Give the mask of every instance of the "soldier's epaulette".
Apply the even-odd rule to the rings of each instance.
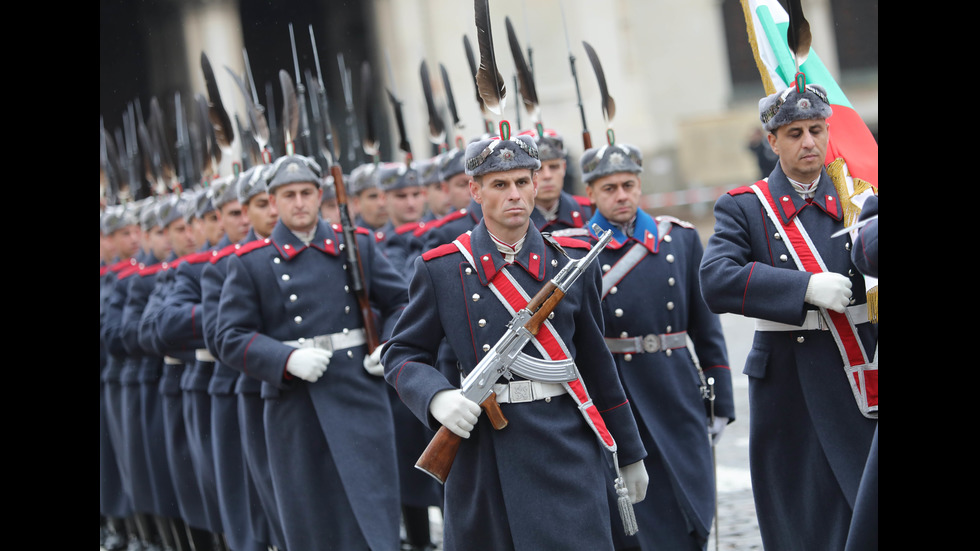
[[[556,237],[589,237],[589,231],[584,226],[579,228],[567,228],[554,231],[549,233]]]
[[[750,186],[741,186],[728,191],[727,195],[733,195],[731,196],[739,195],[747,193],[754,193]]]
[[[357,233],[364,235],[372,235],[373,232],[369,230],[366,228],[360,226],[356,226],[354,230],[356,234]]]
[[[448,255],[459,251],[455,244],[451,243],[447,243],[433,248],[423,253],[422,257],[424,261],[428,261],[432,259]]]
[[[400,235],[409,232],[413,232],[418,229],[422,227],[422,222],[410,222],[402,225],[395,229],[396,234]]]
[[[191,253],[180,258],[178,262],[185,262],[189,264],[196,264],[209,261],[213,255],[213,251],[208,250]]]
[[[237,256],[241,256],[247,253],[269,245],[272,243],[272,240],[268,238],[264,239],[257,239],[250,242],[242,245],[235,253]]]
[[[660,215],[655,217],[656,222],[667,221],[671,223],[682,227],[689,228],[695,228],[694,224],[677,218],[669,215]]]
[[[100,266],[100,277],[104,276],[109,273],[109,266],[105,265],[101,265],[103,266]]]
[[[232,243],[219,250],[212,251],[209,260],[210,263],[215,264],[223,258],[235,253],[242,248],[243,245],[239,243]]]
[[[110,271],[115,272],[120,272],[125,269],[138,265],[138,263],[133,259],[125,259],[127,260],[122,260],[110,266]]]
[[[159,262],[149,266],[145,266],[140,268],[139,273],[140,277],[144,277],[155,274],[161,271],[169,268],[170,262]]]
[[[573,199],[581,206],[591,208],[592,206],[591,200],[587,196],[583,196],[573,195]]]
[[[119,271],[119,273],[115,275],[119,279],[124,279],[134,274],[140,273],[140,269],[143,268],[143,264],[131,264]]]
[[[452,221],[459,219],[467,215],[468,211],[466,208],[464,208],[450,213],[437,220],[429,226],[436,227],[440,227],[445,224]]]

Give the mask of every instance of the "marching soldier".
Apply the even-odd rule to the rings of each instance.
[[[577,366],[567,383],[501,379],[495,387],[502,412],[511,422],[499,432],[485,422],[477,422],[481,406],[462,395],[457,379],[451,380],[434,366],[440,344],[445,337],[459,362],[458,376],[467,375],[500,337],[513,314],[506,296],[523,303],[560,270],[571,255],[580,255],[587,244],[566,239],[567,247],[547,242],[530,222],[535,186],[533,174],[540,166],[533,140],[525,135],[509,139],[492,138],[469,144],[466,155],[472,197],[482,207],[483,221],[455,241],[424,253],[416,262],[410,300],[382,357],[387,379],[416,417],[434,431],[441,425],[463,439],[445,491],[444,549],[563,549],[571,540],[582,549],[611,549],[610,514],[605,495],[605,463],[594,429],[614,438],[633,501],[642,500],[646,489],[643,446],[613,363],[601,336],[597,268],[591,264],[583,276],[584,283],[570,288],[556,308],[547,332],[534,341],[545,348],[527,347],[526,354],[540,359],[542,354],[563,364],[573,357]],[[593,411],[584,393],[589,392],[606,423],[588,424],[582,414]],[[573,395],[568,384],[583,391]]]
[[[152,306],[150,300],[158,278],[176,258],[193,250],[194,244],[193,235],[183,216],[184,201],[177,195],[168,195],[157,200],[153,208],[147,212],[144,225],[148,238],[151,262],[145,263],[130,279],[122,313],[121,330],[122,339],[129,355],[121,377],[123,382],[124,428],[129,438],[128,453],[131,467],[134,473],[142,473],[149,485],[148,492],[139,491],[133,499],[138,511],[150,514],[154,524],[147,529],[146,540],[172,548],[176,545],[174,538],[174,519],[180,518],[170,466],[167,460],[162,405],[159,389],[163,365],[163,357],[147,338],[144,330],[143,317]]]
[[[268,459],[287,549],[396,549],[399,541],[398,481],[392,415],[383,379],[368,372],[372,352],[366,348],[367,337],[351,281],[357,266],[346,266],[346,247],[356,246],[319,218],[321,172],[318,164],[305,157],[291,156],[279,160],[267,187],[270,199],[280,216],[270,238],[249,243],[227,259],[227,274],[222,288],[216,323],[216,347],[221,361],[268,384],[270,388],[264,411]],[[406,283],[366,233],[358,232],[356,245],[363,270],[363,286],[380,321],[382,343],[407,300]]]
[[[401,484],[402,519],[406,530],[406,539],[411,549],[420,551],[432,547],[428,510],[429,506],[442,506],[442,489],[436,481],[424,473],[414,468],[414,463],[434,434],[418,421],[389,385],[388,392],[392,407],[398,456],[399,479]],[[424,188],[414,164],[410,167],[403,163],[387,163],[377,169],[378,179],[386,195],[386,207],[391,219],[384,232],[388,236],[383,244],[385,253],[396,269],[411,273],[416,258],[421,254],[422,242],[414,233],[422,227],[421,219],[425,202]]]
[[[800,91],[795,85],[760,100],[760,116],[770,146],[780,157],[768,179],[730,191],[716,201],[714,234],[709,239],[700,271],[703,296],[714,312],[729,312],[757,319],[754,344],[744,367],[750,383],[750,462],[755,500],[764,546],[774,549],[843,549],[861,476],[877,422],[877,364],[868,362],[877,346],[877,325],[869,322],[864,279],[852,264],[849,239],[831,239],[844,225],[842,200],[824,166],[830,131],[826,119],[833,113],[823,87],[808,84]]]
[[[103,544],[109,550],[121,549],[127,544],[131,534],[126,524],[131,524],[132,506],[127,490],[129,481],[124,481],[124,466],[121,462],[120,448],[122,444],[120,411],[116,408],[120,391],[118,375],[122,359],[118,350],[113,351],[109,346],[106,330],[108,325],[118,326],[118,320],[113,324],[110,310],[109,299],[120,272],[132,266],[140,249],[140,227],[133,209],[124,205],[108,206],[102,215],[100,237],[105,243],[104,250],[111,255],[106,257],[100,277],[100,342],[103,353],[100,373],[100,513],[104,517],[105,529]]]
[[[248,516],[246,520],[253,541],[270,543],[280,549],[286,544],[280,524],[272,480],[269,472],[263,418],[262,380],[234,370],[235,376],[230,382],[223,374],[232,368],[218,357],[218,348],[215,342],[215,329],[222,287],[226,274],[227,258],[252,241],[269,237],[279,217],[269,201],[266,184],[271,165],[258,165],[243,172],[235,185],[238,203],[250,225],[245,238],[215,250],[201,274],[201,313],[204,341],[211,355],[216,357],[216,372],[208,391],[219,390],[213,386],[220,381],[227,381],[220,386],[234,389],[236,420],[227,419],[228,424],[238,428],[239,446],[228,445],[240,454],[237,465],[243,468],[241,475],[243,500],[248,506],[247,511],[240,511]],[[224,393],[215,392],[212,397],[212,415],[217,411],[230,415]],[[236,457],[216,451],[216,468],[220,471],[227,462],[236,467]]]
[[[642,158],[638,149],[624,143],[585,150],[580,162],[588,196],[597,209],[587,226],[613,231],[613,240],[601,251],[603,316],[607,346],[613,354],[648,453],[645,462],[654,491],[635,508],[639,533],[617,542],[620,549],[704,550],[714,517],[715,485],[709,430],[715,439],[735,414],[726,348],[719,317],[708,310],[702,298],[697,274],[703,250],[698,232],[691,224],[668,216],[652,217],[640,209]],[[710,416],[704,385],[709,378],[714,380],[714,420]],[[587,232],[583,229],[555,232],[559,235]],[[599,239],[591,229],[588,234],[593,241]],[[688,342],[693,343],[694,358]]]

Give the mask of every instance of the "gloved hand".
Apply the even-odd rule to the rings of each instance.
[[[820,272],[811,275],[805,294],[805,302],[841,313],[845,310],[849,303],[852,295],[851,288],[851,281],[846,277],[840,274],[832,272]]]
[[[384,367],[381,363],[381,354],[383,346],[379,345],[372,353],[364,358],[363,363],[364,369],[370,374],[376,376],[384,376]]]
[[[430,403],[429,410],[433,417],[453,433],[463,438],[468,438],[476,423],[481,411],[479,404],[463,396],[460,389],[444,390],[436,393]]]
[[[723,432],[729,421],[729,418],[725,417],[715,417],[713,424],[708,427],[708,432],[711,438],[712,444],[716,445],[720,439]]]
[[[286,367],[287,372],[298,378],[302,379],[311,383],[316,382],[323,374],[326,370],[333,353],[326,350],[315,348],[299,348],[292,352],[287,360]]]
[[[644,500],[649,482],[649,477],[642,460],[621,468],[621,473],[628,492],[631,503],[638,503]]]

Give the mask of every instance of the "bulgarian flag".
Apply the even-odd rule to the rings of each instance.
[[[825,164],[843,204],[845,226],[851,226],[856,222],[866,198],[878,193],[878,146],[868,127],[854,109],[813,48],[798,70],[805,74],[807,83],[821,85],[826,91],[834,114],[827,120],[831,127]],[[741,0],[749,40],[767,96],[795,85],[796,64],[787,41],[787,30],[789,26],[789,15],[777,0]],[[873,320],[877,322],[877,279],[868,278],[869,308]]]

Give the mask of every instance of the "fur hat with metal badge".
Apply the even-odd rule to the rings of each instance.
[[[232,201],[238,201],[237,190],[237,182],[242,178],[233,176],[227,176],[218,179],[213,182],[210,187],[212,204],[215,210],[219,210],[225,205]]]
[[[318,163],[311,158],[300,155],[291,155],[282,157],[275,162],[273,172],[268,185],[268,192],[273,193],[278,187],[289,184],[304,182],[312,183],[319,188],[321,184],[322,170]]]
[[[417,170],[414,167],[414,163],[410,166],[405,163],[386,163],[380,166],[377,170],[377,179],[382,189],[387,192],[410,187],[415,187],[420,186],[420,182]]]
[[[100,218],[101,229],[104,234],[109,235],[127,226],[134,225],[139,225],[138,209],[129,204],[123,204],[119,205],[112,205],[107,207]]]
[[[533,138],[538,149],[539,157],[539,161],[545,161],[557,159],[565,159],[567,152],[564,143],[563,137],[553,130],[547,128],[540,134],[535,130],[526,130],[519,135],[528,135]]]
[[[440,175],[440,164],[443,154],[439,154],[433,158],[414,162],[414,167],[419,177],[420,184],[424,186],[430,186],[442,182]]]
[[[349,189],[350,193],[356,195],[368,189],[380,187],[378,183],[377,174],[377,166],[373,163],[365,163],[354,168],[350,175],[350,185]]]
[[[609,144],[596,148],[587,149],[583,154],[580,161],[583,181],[589,183],[601,177],[611,174],[622,172],[638,174],[642,172],[642,154],[638,148],[625,144]]]
[[[187,203],[190,199],[182,195],[171,194],[158,201],[154,210],[157,220],[157,225],[164,229],[174,222],[183,218],[184,209]]]
[[[465,171],[465,149],[454,148],[442,154],[439,163],[439,177],[442,181],[446,181],[455,176]]]
[[[271,174],[271,168],[273,165],[262,164],[252,166],[241,174],[236,186],[237,198],[241,204],[245,204],[251,199],[260,193],[267,192],[268,187],[268,178]]]
[[[466,173],[471,176],[480,176],[495,172],[503,172],[518,169],[538,170],[542,166],[538,157],[538,151],[533,138],[527,135],[519,135],[512,138],[509,135],[509,127],[501,123],[502,136],[483,139],[469,144],[466,149]]]
[[[804,84],[802,94],[796,90],[800,82],[796,82],[784,90],[760,99],[759,104],[760,119],[765,130],[772,132],[782,126],[798,120],[828,119],[833,113],[826,91],[822,86],[815,84]]]

